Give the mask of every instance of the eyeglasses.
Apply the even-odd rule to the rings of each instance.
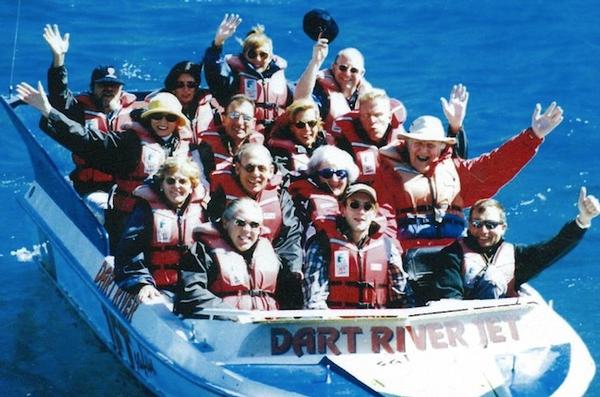
[[[181,185],[186,185],[190,183],[190,180],[186,178],[181,178],[167,177],[166,176],[165,181],[168,185],[173,185],[177,182]]]
[[[242,228],[246,226],[247,225],[249,225],[251,229],[256,229],[260,227],[261,226],[260,223],[256,222],[243,220],[238,218],[234,220],[234,224],[237,226]]]
[[[354,200],[349,203],[350,208],[357,210],[361,208],[361,202],[356,200]],[[362,209],[363,207],[365,211],[370,211],[375,206],[371,203],[369,202],[365,202],[363,203],[362,204]]]
[[[342,72],[346,72],[349,70],[351,74],[356,74],[360,72],[360,71],[358,68],[354,67],[348,67],[350,66],[343,64],[339,64],[341,65],[337,65],[338,69]]]
[[[250,173],[254,172],[256,168],[261,173],[266,173],[268,170],[268,166],[266,165],[262,165],[249,164],[245,165],[242,165],[242,168],[246,171]]]
[[[255,59],[259,57],[263,59],[265,59],[269,57],[270,55],[269,53],[262,51],[257,52],[255,49],[252,49],[248,50],[246,55],[248,59]]]
[[[186,87],[191,89],[196,88],[197,88],[198,84],[194,81],[177,81],[176,86],[176,88],[182,88]]]
[[[318,174],[322,177],[326,179],[328,179],[332,178],[334,174],[339,178],[342,179],[346,178],[348,175],[348,171],[344,169],[335,170],[331,168],[325,168],[318,171]]]
[[[503,222],[499,222],[488,220],[473,220],[470,222],[472,226],[478,229],[482,229],[484,226],[489,230],[493,230],[497,228],[498,226],[503,224]]]
[[[176,122],[179,118],[177,115],[165,113],[155,113],[148,116],[153,120],[158,121],[163,119],[164,117],[169,122]]]
[[[228,113],[227,112],[227,117],[233,120],[239,120],[240,116],[242,117],[244,122],[249,122],[255,119],[253,118],[255,117],[245,114],[235,111],[233,111]]]
[[[307,125],[311,128],[315,127],[318,123],[318,121],[316,120],[311,120],[309,121],[298,121],[294,123],[295,127],[299,128],[300,129],[304,129]]]

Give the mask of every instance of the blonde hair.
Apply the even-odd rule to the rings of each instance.
[[[168,157],[157,172],[156,171],[155,177],[162,183],[167,176],[172,175],[179,172],[190,180],[192,187],[195,188],[200,184],[200,172],[196,163],[189,157],[176,156],[178,157]]]
[[[322,122],[321,120],[319,110],[315,102],[311,99],[303,98],[305,99],[299,99],[294,101],[286,108],[287,120],[289,123],[293,123],[295,118],[298,113],[303,112],[309,110],[314,110],[318,123],[320,129]]]
[[[358,100],[359,106],[359,107],[363,105],[364,103],[380,99],[387,101],[389,103],[390,99],[385,90],[375,88],[371,90],[366,92],[359,96]]]
[[[242,44],[243,46],[243,52],[245,55],[247,51],[258,48],[267,44],[271,47],[271,52],[273,52],[273,47],[272,40],[264,33],[265,29],[263,25],[258,24],[253,27],[247,34]]]
[[[499,211],[500,219],[504,224],[507,224],[507,220],[505,210],[504,208],[497,200],[489,198],[481,199],[476,202],[471,208],[469,215],[469,221],[473,219],[473,214],[482,214],[489,208],[495,208]]]

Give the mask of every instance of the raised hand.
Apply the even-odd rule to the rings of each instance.
[[[469,96],[467,89],[463,84],[453,85],[449,100],[443,97],[440,98],[442,109],[449,123],[452,132],[457,133],[462,126],[466,113]]]
[[[48,44],[52,52],[53,56],[53,66],[58,67],[64,65],[64,61],[65,55],[68,51],[69,45],[69,40],[70,36],[69,33],[65,33],[62,38],[57,24],[51,25],[47,24],[44,29],[43,37]]]
[[[543,114],[541,111],[542,109],[540,103],[536,104],[532,117],[532,122],[531,126],[534,132],[539,138],[543,138],[562,122],[563,118],[563,109],[553,101]]]
[[[16,89],[18,97],[25,102],[40,111],[44,117],[48,117],[52,107],[49,102],[46,94],[42,85],[40,81],[38,81],[38,86],[37,90],[30,85],[24,82],[17,84]]]
[[[238,14],[225,14],[225,15],[218,28],[214,39],[214,43],[217,47],[222,46],[224,42],[232,36],[233,36],[236,31],[237,27],[241,24],[242,20]]]
[[[579,215],[578,216],[579,221],[583,226],[588,227],[591,225],[591,220],[600,214],[600,204],[597,198],[591,195],[587,196],[587,191],[585,187],[581,187],[578,202]]]
[[[316,63],[319,67],[323,63],[327,56],[329,48],[328,43],[328,39],[319,37],[319,38],[313,47],[312,57],[312,61]]]

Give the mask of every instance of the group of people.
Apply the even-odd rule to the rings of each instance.
[[[534,109],[531,125],[491,152],[468,160],[464,120],[470,93],[459,83],[440,104],[449,126],[430,114],[415,118],[406,130],[406,107],[365,80],[365,59],[355,47],[340,50],[328,69],[322,67],[338,28],[330,18],[319,19],[311,60],[295,85],[285,77],[286,61],[274,53],[272,42],[261,25],[251,28],[238,54],[223,55],[223,47],[243,21],[237,14],[225,15],[201,63],[179,61],[168,74],[161,89],[144,96],[127,93],[115,67],[102,65],[93,70],[89,91],[75,96],[69,87],[65,59],[69,46],[69,34],[61,35],[57,25],[46,25],[43,35],[54,57],[48,73],[48,95],[40,82],[36,88],[24,82],[16,86],[19,97],[42,113],[41,129],[73,153],[75,169],[70,175],[74,187],[109,232],[116,283],[145,302],[166,293],[174,298],[176,313],[197,317],[207,306],[251,310],[353,308],[398,308],[438,299],[483,299],[516,296],[519,287],[574,247],[600,212],[600,203],[582,188],[578,202],[579,215],[549,241],[526,248],[504,242],[507,220],[502,206],[491,198],[535,156],[545,137],[563,120],[563,110],[553,102],[543,113],[539,103]],[[407,251],[437,246],[433,283],[425,295],[416,298],[402,261]],[[208,89],[200,88],[203,67]]]

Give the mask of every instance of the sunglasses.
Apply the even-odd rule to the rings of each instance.
[[[265,59],[269,57],[270,55],[269,53],[262,51],[258,52],[254,49],[251,49],[247,51],[247,58],[250,59],[256,59],[260,57],[261,59]]]
[[[233,120],[239,120],[240,117],[242,117],[244,122],[249,122],[253,120],[254,118],[255,117],[245,114],[236,111],[232,111],[227,114],[227,117]]]
[[[294,123],[295,127],[299,128],[300,129],[304,129],[307,125],[311,128],[315,127],[318,123],[318,121],[316,120],[311,120],[309,121],[298,121]]]
[[[493,230],[497,228],[498,226],[503,224],[503,222],[499,222],[487,220],[473,220],[470,222],[472,226],[478,229],[483,229],[481,228],[485,227],[489,230]]]
[[[357,210],[361,208],[361,202],[356,200],[354,200],[349,203],[350,208]],[[362,208],[366,211],[370,211],[374,206],[373,204],[369,202],[364,202],[366,203],[362,203]]]
[[[348,65],[342,64],[341,65],[337,65],[338,69],[342,72],[346,72],[349,70],[351,74],[356,74],[360,72],[360,70],[354,67],[349,67]]]
[[[339,178],[342,179],[346,178],[348,175],[348,171],[343,169],[335,170],[331,168],[325,168],[318,171],[318,174],[322,177],[326,179],[328,179],[332,178],[334,174]]]
[[[177,179],[173,177],[167,177],[166,176],[165,181],[168,185],[173,185],[177,182],[181,185],[186,185],[190,183],[190,180],[186,178],[177,178]]]
[[[234,224],[239,227],[242,228],[246,226],[247,225],[249,225],[251,229],[256,229],[260,227],[260,223],[256,222],[251,222],[244,220],[238,218],[234,220]]]
[[[191,89],[196,88],[197,88],[198,84],[194,81],[177,81],[176,86],[176,88],[182,88],[186,87]]]
[[[268,170],[268,166],[264,165],[246,164],[248,165],[242,165],[242,168],[246,171],[250,173],[254,172],[256,168],[261,173],[266,173]]]
[[[148,116],[153,120],[158,121],[163,119],[164,117],[169,122],[174,122],[178,121],[179,117],[177,115],[165,113],[155,113]]]

